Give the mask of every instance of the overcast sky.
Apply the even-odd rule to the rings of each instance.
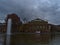
[[[36,18],[40,18],[46,20],[48,20],[49,23],[56,24],[60,24],[60,0],[0,0],[0,19],[6,19],[4,18],[8,15],[7,14],[15,13],[22,19],[26,18],[27,20],[31,20]]]

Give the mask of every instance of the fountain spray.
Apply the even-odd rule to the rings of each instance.
[[[6,45],[10,45],[10,41],[11,35],[11,29],[12,21],[9,17],[8,21],[7,26],[6,38]]]

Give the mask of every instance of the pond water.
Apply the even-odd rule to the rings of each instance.
[[[56,33],[55,35],[51,35],[51,34],[31,34],[30,33],[28,34],[29,33],[13,34],[13,35],[10,35],[12,37],[10,38],[10,45],[60,45],[60,34],[59,33]],[[6,35],[3,34],[0,34],[0,45],[6,45]],[[8,36],[9,36],[9,35]],[[8,39],[9,40],[9,39]]]

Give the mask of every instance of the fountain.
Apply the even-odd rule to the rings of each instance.
[[[8,19],[7,27],[6,38],[6,45],[10,45],[10,39],[11,35],[10,37],[11,33],[11,22],[12,24],[11,19]]]

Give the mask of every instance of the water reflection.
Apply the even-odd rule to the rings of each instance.
[[[21,33],[21,34],[15,34],[11,35],[11,36],[10,40],[11,38],[10,45],[59,45],[60,43],[60,34],[56,33],[58,34],[55,34],[52,38],[52,35],[50,34],[35,34],[31,33],[33,34],[27,33],[23,33],[25,34]],[[0,38],[0,44],[2,45],[3,42],[4,44],[5,45],[6,41],[5,43],[6,39],[5,40],[6,36],[7,35],[1,35]],[[8,36],[9,36],[9,35],[8,34]],[[2,39],[2,37],[3,37],[3,38]],[[9,39],[8,38],[8,40],[9,40]]]
[[[16,35],[11,35],[11,43],[9,44],[14,45],[26,45],[39,44],[48,44],[49,42],[49,38],[50,38],[49,34],[14,34]]]

